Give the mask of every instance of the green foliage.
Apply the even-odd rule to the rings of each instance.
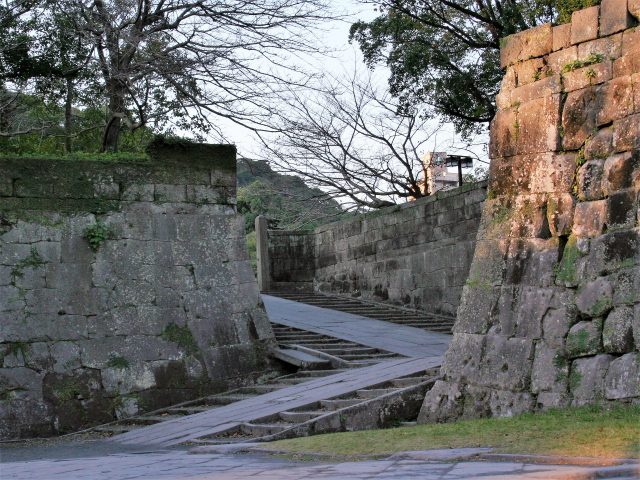
[[[107,361],[107,366],[111,368],[115,368],[125,370],[123,369],[128,369],[130,365],[128,360],[124,357],[120,355],[112,354],[109,358],[108,363]]]
[[[96,253],[99,248],[109,237],[111,233],[109,226],[108,226],[99,220],[94,224],[85,228],[84,232],[84,236],[88,241],[91,249]]]
[[[491,447],[497,452],[527,454],[582,456],[608,458],[636,458],[640,450],[640,405],[619,405],[608,408],[594,406],[549,410],[537,413],[528,413],[506,418],[492,418],[460,421],[441,424],[430,424],[390,429],[349,432],[312,436],[266,443],[265,448],[291,454],[309,452],[339,456],[351,455],[355,456],[370,455],[387,456],[396,452],[434,449],[474,447],[480,446]]]
[[[582,374],[573,368],[569,376],[569,385],[570,391],[575,391],[580,385],[582,381]]]
[[[246,235],[246,242],[252,268],[254,272],[257,272],[257,251],[256,238],[256,234],[255,230],[250,232]]]
[[[81,394],[81,386],[76,380],[68,378],[70,379],[65,379],[60,382],[53,388],[53,392],[58,401],[62,403],[72,400]]]
[[[30,349],[30,344],[20,341],[15,342],[11,342],[9,343],[5,352],[5,356],[11,355],[18,356],[18,354],[21,354],[26,363]]]
[[[600,0],[556,0],[555,2],[558,13],[557,20],[558,23],[562,24],[571,22],[571,17],[573,12],[579,10],[600,4]]]
[[[588,66],[600,63],[604,60],[604,55],[597,53],[592,53],[586,58],[582,60],[575,60],[568,63],[563,66],[562,72],[566,73]],[[595,76],[595,71],[592,70],[594,78]]]
[[[577,246],[577,237],[571,236],[568,240],[564,249],[561,261],[554,267],[554,274],[557,282],[564,284],[566,283],[573,284],[577,281],[577,262],[580,255]]]
[[[35,247],[31,247],[30,254],[22,260],[18,261],[11,271],[11,276],[14,283],[17,278],[22,278],[24,269],[29,268],[35,269],[47,263],[41,256]]]
[[[259,215],[264,215],[279,228],[309,230],[329,221],[333,221],[343,218],[347,215],[336,201],[327,198],[321,190],[308,187],[300,177],[280,174],[273,171],[266,162],[260,162],[248,160],[238,161],[238,184],[237,203],[239,213],[243,214],[245,221],[245,231],[250,232],[254,231],[255,225],[255,218]]]
[[[174,323],[170,323],[164,330],[161,335],[163,339],[177,344],[190,355],[195,355],[198,351],[198,347],[191,331],[187,325],[183,326],[180,326]]]

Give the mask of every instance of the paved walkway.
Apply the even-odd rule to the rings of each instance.
[[[361,316],[318,307],[266,295],[262,295],[269,318],[272,322],[352,341],[365,345],[385,350],[409,357],[421,358],[445,355],[451,336],[447,334],[426,331],[421,329],[368,318]]]
[[[254,455],[238,455],[218,454],[194,455],[182,450],[168,450],[155,452],[134,454],[124,453],[52,460],[45,459],[4,463],[0,464],[0,478],[16,480],[237,480],[243,479],[276,480],[345,480],[363,480],[367,479],[390,480],[420,479],[424,480],[447,479],[456,480],[480,478],[485,480],[494,479],[534,479],[577,480],[608,477],[596,476],[593,468],[497,462],[435,462],[409,456],[396,456],[385,460],[335,463],[305,463]],[[618,478],[635,478],[630,475],[618,475]]]

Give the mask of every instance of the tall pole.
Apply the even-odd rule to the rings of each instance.
[[[462,186],[463,182],[462,167],[462,158],[458,158],[457,166],[458,168],[458,186]]]

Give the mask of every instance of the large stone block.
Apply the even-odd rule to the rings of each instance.
[[[478,383],[482,355],[485,345],[485,339],[484,335],[480,335],[456,333],[447,351],[445,360],[441,372],[447,378],[466,383]]]
[[[632,174],[635,168],[639,166],[640,162],[640,152],[626,152],[608,157],[604,164],[602,188],[605,195],[610,195],[619,190],[631,187],[632,179]]]
[[[567,23],[553,27],[553,35],[552,50],[555,52],[559,50],[565,49],[571,45],[571,23]]]
[[[520,61],[526,60],[530,58],[543,56],[551,52],[553,47],[553,29],[551,24],[546,24],[506,37],[502,40],[500,58],[501,67],[506,67]]]
[[[524,413],[533,410],[535,403],[534,397],[529,392],[516,392],[500,390],[492,390],[490,393],[489,403],[492,415],[499,417],[510,417]]]
[[[613,287],[607,278],[602,277],[587,283],[580,289],[576,298],[576,305],[578,309],[582,314],[593,317],[598,317],[606,314],[612,308],[613,302]]]
[[[608,211],[608,204],[607,200],[596,200],[598,201],[581,202],[577,204],[575,208],[573,228],[573,233],[579,237],[595,237],[601,234],[604,230],[606,223]]]
[[[481,364],[479,386],[489,387],[503,390],[524,391],[529,387],[534,348],[533,340],[521,338],[509,338],[495,335],[486,337],[486,345]]]
[[[612,361],[607,372],[605,382],[605,394],[606,398],[611,400],[630,399],[640,398],[640,355],[637,352],[624,355]]]
[[[596,124],[600,126],[625,117],[634,113],[633,88],[632,79],[630,75],[613,79],[602,86],[598,91],[598,110],[596,116]]]
[[[637,199],[638,195],[637,191],[633,189],[628,189],[609,194],[608,203],[608,207],[607,226],[610,228],[633,227],[636,223],[637,207],[638,203]]]
[[[569,379],[570,392],[573,398],[572,402],[572,406],[579,406],[596,403],[605,400],[604,382],[607,371],[611,362],[615,358],[610,355],[603,354],[591,357],[579,359],[572,362]]]
[[[578,58],[582,59],[586,59],[590,58],[594,55],[599,55],[610,60],[614,60],[622,55],[622,33],[612,35],[579,44],[578,47]]]
[[[596,119],[597,107],[596,103],[597,95],[595,87],[589,87],[584,89],[571,92],[566,97],[562,114],[562,130],[563,132],[562,145],[565,150],[576,150],[582,147],[587,138],[592,134],[596,126]]]
[[[544,342],[539,342],[536,346],[531,379],[531,391],[535,394],[545,391],[551,391],[561,393],[567,391],[568,386],[569,364],[564,354],[564,349],[550,346]]]
[[[550,195],[547,201],[547,220],[550,232],[554,237],[569,235],[573,224],[573,220],[575,204],[575,198],[569,193],[561,193],[563,194]]]
[[[617,307],[608,314],[603,326],[603,342],[604,350],[608,353],[626,353],[631,351],[634,345],[632,324],[633,322],[633,308],[625,305]]]
[[[619,32],[632,26],[632,18],[627,7],[627,0],[602,0],[600,8],[601,8],[600,21],[600,35],[604,36]]]
[[[599,16],[599,7],[597,6],[587,8],[573,12],[571,23],[571,44],[575,44],[598,38]]]
[[[571,327],[575,322],[577,315],[574,307],[570,306],[565,306],[560,308],[550,309],[545,313],[543,320],[543,331],[545,344],[555,348],[564,347],[565,339]]]
[[[438,380],[431,389],[426,394],[423,406],[417,419],[418,423],[423,424],[451,421],[459,418],[462,414],[463,406],[464,388],[458,383]]]
[[[585,88],[594,85],[598,85],[611,80],[612,76],[613,65],[610,60],[604,60],[602,62],[573,70],[565,72],[563,72],[563,85],[565,93]]]
[[[602,332],[602,319],[596,319],[591,321],[581,321],[574,325],[570,330],[566,340],[566,349],[567,355],[571,358],[594,355],[600,352],[602,348],[601,336]]]
[[[586,141],[584,151],[584,156],[587,160],[596,159],[607,159],[613,151],[613,128],[602,128],[593,136]]]
[[[615,152],[623,152],[640,148],[640,114],[636,114],[618,120],[613,123],[613,144]],[[635,58],[640,58],[639,56]]]

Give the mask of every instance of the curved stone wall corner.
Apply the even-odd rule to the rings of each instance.
[[[442,367],[443,377],[427,395],[420,417],[420,422],[443,421],[464,417],[503,416],[552,407],[640,400],[640,252],[639,204],[640,178],[640,32],[637,2],[603,0],[601,6],[574,12],[571,24],[557,26],[545,25],[505,38],[501,50],[501,65],[507,69],[497,101],[499,110],[491,125],[489,194],[484,206],[476,249],[454,330],[454,337]]]
[[[261,302],[245,244],[244,223],[235,208],[235,147],[157,142],[152,149],[151,160],[142,158],[119,161],[0,158],[0,439],[59,434],[147,411],[252,381],[271,370],[266,353],[274,335]]]

